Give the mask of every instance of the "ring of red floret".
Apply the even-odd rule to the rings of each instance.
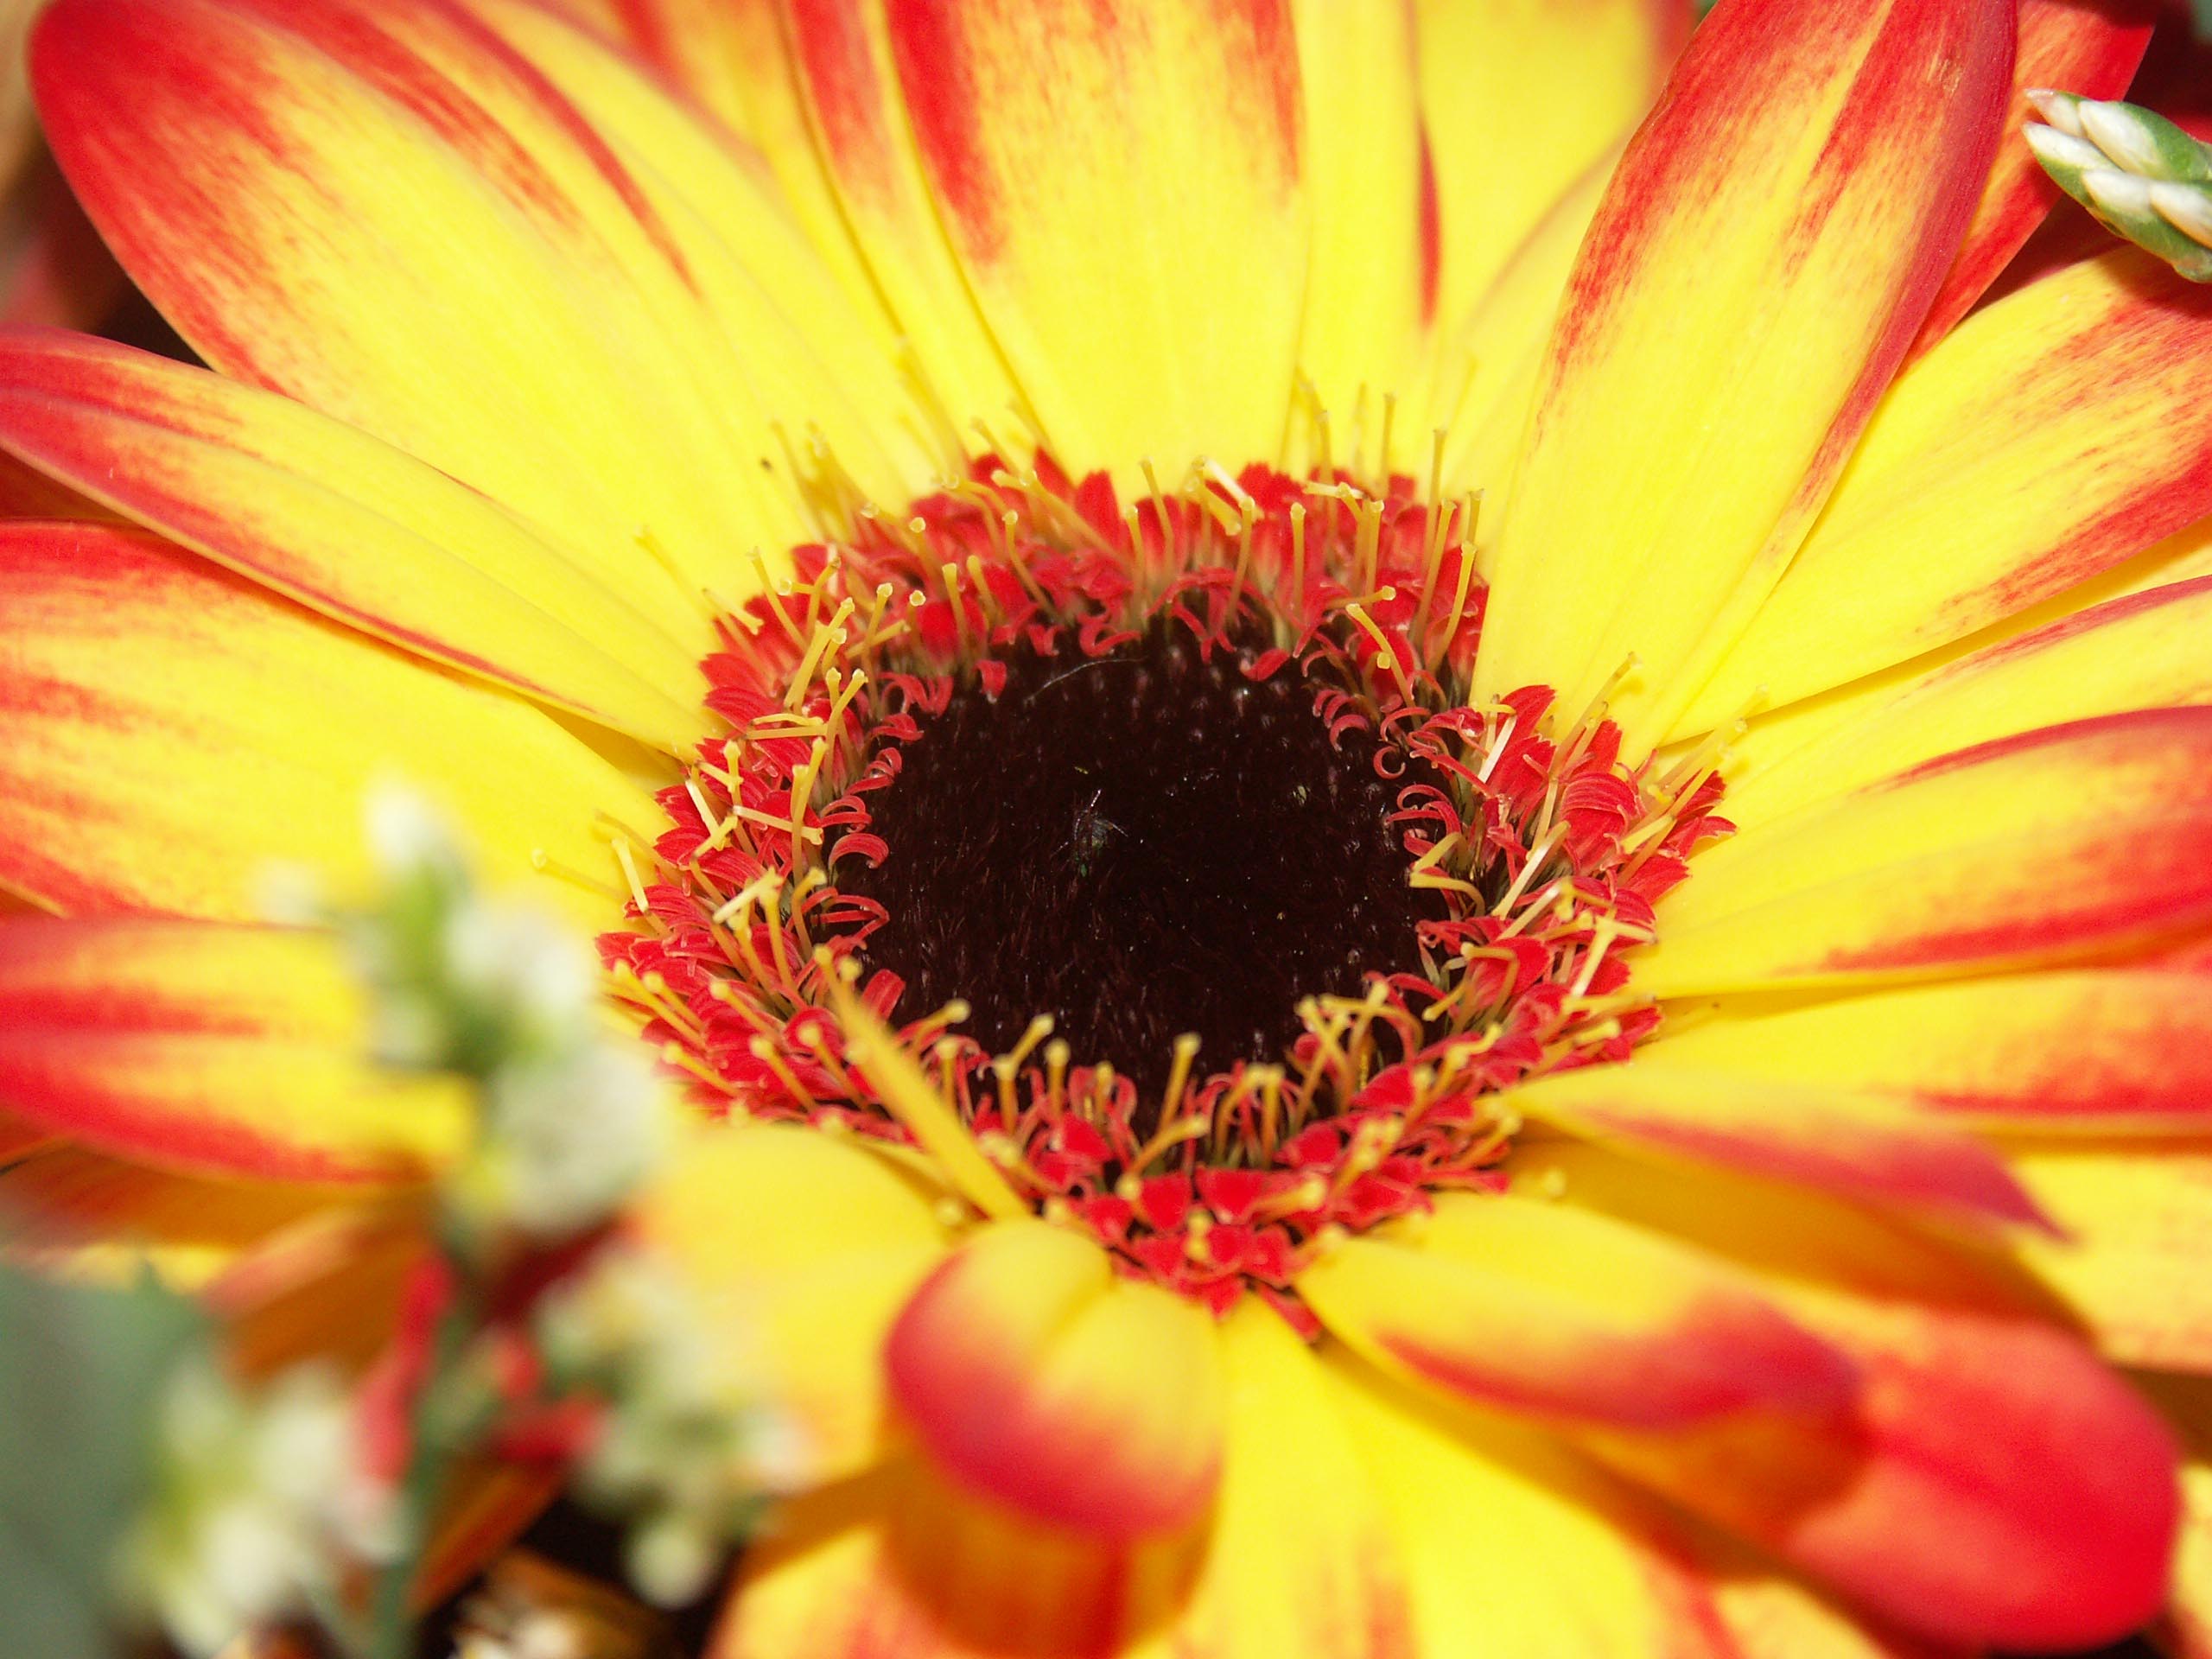
[[[880,907],[836,887],[838,862],[881,857],[867,799],[899,776],[900,751],[969,672],[994,696],[1007,671],[991,654],[1024,639],[1040,652],[1106,653],[1164,614],[1211,652],[1259,615],[1278,642],[1243,666],[1250,678],[1302,672],[1332,732],[1364,726],[1382,740],[1375,765],[1405,783],[1395,811],[1417,883],[1437,890],[1447,914],[1420,926],[1423,972],[1370,976],[1364,998],[1319,999],[1301,1010],[1306,1030],[1279,1067],[1242,1063],[1177,1087],[1141,1138],[1135,1088],[1107,1065],[1036,1042],[995,1057],[958,1033],[954,1007],[905,1025],[898,1033],[1015,1189],[1045,1215],[1093,1233],[1126,1268],[1225,1311],[1249,1290],[1266,1297],[1303,1330],[1317,1329],[1293,1289],[1300,1268],[1329,1236],[1426,1209],[1436,1190],[1497,1190],[1516,1124],[1497,1092],[1539,1072],[1623,1058],[1657,1025],[1657,1010],[1633,997],[1619,949],[1650,938],[1653,901],[1684,876],[1688,852],[1728,826],[1713,814],[1721,785],[1705,769],[1665,777],[1620,765],[1618,732],[1597,709],[1571,728],[1547,724],[1552,694],[1529,687],[1487,707],[1465,702],[1484,597],[1465,538],[1477,503],[1431,505],[1403,476],[1372,493],[1345,476],[1300,481],[1264,467],[1199,476],[1184,492],[1123,505],[1103,474],[1073,484],[1044,455],[1019,474],[986,456],[957,489],[920,500],[901,521],[861,511],[842,541],[798,549],[795,575],[723,619],[705,705],[729,730],[704,742],[683,783],[659,794],[671,825],[633,866],[631,926],[600,942],[620,991],[709,1109],[904,1141],[910,1137],[852,1064],[830,983],[884,918]],[[861,1002],[887,1021],[904,987],[880,969],[859,984]]]

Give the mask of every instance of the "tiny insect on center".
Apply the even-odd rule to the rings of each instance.
[[[906,982],[898,1014],[917,1018],[957,998],[970,1007],[965,1032],[992,1053],[1009,1050],[1042,1013],[1079,1063],[1112,1062],[1138,1090],[1140,1131],[1154,1130],[1179,1035],[1196,1035],[1201,1068],[1281,1060],[1301,1033],[1298,1004],[1312,995],[1359,995],[1368,974],[1420,973],[1419,919],[1446,914],[1433,895],[1411,887],[1403,829],[1390,823],[1401,785],[1376,772],[1377,741],[1365,729],[1332,736],[1313,710],[1314,692],[1294,662],[1252,677],[1269,639],[1255,627],[1228,650],[1164,620],[1109,652],[1043,655],[1025,643],[1006,654],[1007,678],[995,694],[971,680],[906,746],[897,781],[870,799],[871,830],[887,848],[880,862],[843,874],[844,889],[882,904],[887,919],[867,940],[863,959]]]

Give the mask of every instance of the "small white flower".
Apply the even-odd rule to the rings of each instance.
[[[457,1188],[479,1220],[506,1224],[537,1238],[556,1238],[583,1231],[610,1218],[652,1167],[664,1148],[670,1127],[664,1091],[639,1057],[593,1042],[564,1054],[515,1063],[495,1071],[484,1085],[484,1127],[472,1166],[456,1177]]]
[[[336,1578],[335,1554],[342,1546],[340,1506],[360,1490],[348,1401],[334,1377],[314,1367],[287,1372],[254,1395],[241,1392],[203,1356],[180,1368],[165,1395],[157,1427],[155,1497],[147,1515],[125,1547],[123,1567],[129,1587],[147,1604],[179,1647],[194,1655],[213,1655],[244,1630],[285,1618],[329,1591]]]

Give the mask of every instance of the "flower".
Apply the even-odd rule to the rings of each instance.
[[[300,1613],[335,1596],[337,1587],[329,1568],[334,1538],[365,1539],[375,1525],[364,1502],[372,1490],[355,1462],[346,1402],[331,1376],[307,1367],[283,1376],[258,1397],[247,1397],[201,1357],[179,1370],[163,1396],[157,1426],[158,1504],[129,1541],[124,1560],[133,1592],[147,1599],[173,1639],[190,1653],[215,1654],[246,1624]]]
[[[525,0],[57,0],[35,41],[33,73],[54,149],[120,260],[214,372],[56,334],[0,334],[0,443],[128,520],[0,525],[0,880],[63,914],[0,930],[0,1060],[16,1193],[96,1234],[254,1250],[214,1290],[283,1275],[282,1222],[419,1178],[453,1153],[390,1098],[324,938],[246,925],[255,874],[274,856],[361,874],[351,834],[364,785],[400,768],[515,880],[601,938],[612,989],[702,1107],[637,1224],[707,1308],[710,1366],[790,1413],[797,1494],[741,1569],[720,1654],[1833,1652],[2074,1646],[2207,1617],[2203,1141],[2212,905],[2207,299],[2132,249],[2070,264],[1974,308],[2054,198],[2020,132],[2026,86],[2125,91],[2147,31],[2099,10],[1977,0],[1729,0],[1700,28],[1620,149],[1682,22],[1640,0],[1566,9],[1286,0],[791,0],[644,32],[641,59]],[[330,1267],[319,1337],[353,1340],[377,1260]]]

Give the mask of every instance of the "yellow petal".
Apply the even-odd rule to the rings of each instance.
[[[1732,822],[1748,829],[1950,753],[2046,726],[2142,709],[2212,702],[2212,664],[2202,645],[2212,620],[2212,579],[2200,578],[2107,601],[1936,669],[1854,721],[1761,766],[1758,759],[1729,779],[1724,810]]]
[[[635,1207],[645,1241],[674,1263],[709,1322],[720,1385],[768,1401],[793,1417],[800,1431],[798,1465],[809,1479],[835,1479],[880,1460],[887,1440],[887,1411],[882,1360],[883,1341],[912,1292],[947,1250],[947,1234],[932,1195],[876,1155],[810,1128],[708,1125],[693,1135]]]
[[[1849,1393],[1850,1368],[1725,1269],[1643,1230],[1511,1197],[1440,1195],[1424,1223],[1347,1239],[1300,1274],[1298,1291],[1331,1332],[1374,1363],[1479,1402],[1566,1420],[1669,1427],[1762,1405],[1830,1405]]]
[[[1415,82],[1414,21],[1408,7],[1363,0],[1295,0],[1293,8],[1307,141],[1304,191],[1313,220],[1299,360],[1323,406],[1344,421],[1364,403],[1370,423],[1379,422],[1383,395],[1402,393],[1422,301],[1421,120]],[[1396,433],[1381,470],[1402,469],[1427,460],[1426,435],[1408,429]]]
[[[1704,729],[1734,715],[1756,691],[1782,705],[1923,653],[2069,588],[2212,511],[2212,416],[2199,392],[2212,362],[2212,302],[2150,257],[2126,248],[2033,283],[1971,319],[1897,379],[1786,575],[1675,728],[1678,734]]]
[[[658,814],[650,796],[531,705],[353,633],[148,536],[96,525],[0,525],[0,626],[10,645],[0,665],[0,705],[9,709],[10,742],[0,749],[0,882],[71,910],[155,910],[238,919],[258,914],[271,865],[309,866],[340,892],[356,889],[370,874],[362,809],[372,785],[397,779],[448,817],[487,885],[560,910],[586,931],[614,925],[620,903],[610,893],[548,874],[568,870],[596,883],[614,874],[597,813],[650,830]]]
[[[395,7],[373,0],[306,0],[277,11],[225,0],[67,0],[46,12],[35,38],[35,69],[49,142],[118,257],[204,358],[222,372],[275,389],[382,437],[547,526],[616,584],[676,582],[683,590],[743,581],[751,548],[791,546],[806,528],[772,422],[699,290],[677,243],[636,181],[576,110],[461,8]]]
[[[1787,565],[1906,348],[1955,249],[1993,149],[2010,71],[2012,8],[1891,3],[1837,7],[1823,0],[1732,0],[1694,35],[1655,113],[1629,147],[1582,251],[1543,370],[1529,451],[1505,513],[1476,687],[1485,696],[1544,683],[1580,711],[1633,655],[1638,664],[1614,702],[1633,754],[1667,730]]]
[[[356,976],[327,934],[162,920],[35,918],[0,926],[0,1099],[17,1120],[102,1151],[176,1171],[315,1184],[416,1179],[458,1154],[474,1129],[469,1097],[452,1078],[402,1077],[370,1065],[368,1018]]]
[[[1448,429],[1445,479],[1453,490],[1480,489],[1491,511],[1480,541],[1485,556],[1495,549],[1495,514],[1510,495],[1540,379],[1548,338],[1580,245],[1599,207],[1618,152],[1613,150],[1592,163],[1533,228],[1462,324],[1456,342],[1439,352],[1438,421]]]
[[[1409,1652],[1411,1611],[1403,1555],[1379,1499],[1360,1422],[1344,1410],[1337,1389],[1312,1348],[1266,1306],[1249,1298],[1225,1320],[1221,1332],[1228,1390],[1228,1435],[1220,1494],[1194,1555],[1203,1554],[1194,1583],[1160,1613],[1158,1632],[1132,1649],[1143,1659],[1401,1659]]]
[[[1300,189],[1304,157],[1298,61],[1287,0],[1135,0],[1108,11],[1076,0],[891,0],[889,43],[924,170],[966,277],[1053,451],[1073,474],[1107,466],[1129,482],[1147,456],[1171,482],[1202,455],[1235,462],[1275,455],[1283,440],[1304,299],[1308,239]]]
[[[738,1588],[709,1649],[709,1659],[1100,1659],[1123,1652],[1154,1604],[1142,1588],[1160,1575],[1186,1576],[1196,1550],[1188,1536],[1144,1550],[1060,1532],[976,1500],[918,1462],[907,1462],[800,1499],[778,1511],[777,1523],[746,1550]]]
[[[1096,1243],[1061,1228],[1028,1219],[992,1223],[925,1281],[892,1330],[883,1354],[893,1397],[935,1462],[975,1494],[1050,1526],[1115,1540],[1171,1530],[1192,1522],[1211,1500],[1220,1477],[1224,1427],[1220,1347],[1210,1316],[1199,1306],[1151,1284],[1118,1278]]]
[[[879,299],[861,277],[842,227],[827,244],[804,228],[773,177],[638,65],[549,15],[531,0],[474,0],[518,52],[550,79],[606,140],[659,215],[760,409],[798,443],[818,435],[864,490],[892,506],[924,493],[950,459],[918,386],[900,371],[899,341]],[[766,16],[764,4],[726,9],[731,27]]]
[[[661,0],[687,19],[671,33],[679,55],[688,38],[743,61],[726,75],[785,192],[817,239],[850,238],[866,273],[912,348],[915,370],[963,440],[970,419],[1033,418],[965,278],[938,213],[916,145],[893,53],[893,22],[884,0],[751,0],[734,7],[709,0]]]
[[[1797,750],[1859,727],[1923,683],[1948,671],[1974,658],[1993,664],[2003,660],[2006,647],[2057,643],[2068,632],[2060,626],[2085,613],[2095,612],[2100,623],[2120,614],[2099,608],[2113,602],[2212,575],[2212,518],[2207,518],[2055,597],[2005,619],[1959,642],[1834,690],[1751,718],[1748,731],[1732,741],[1722,769],[1731,785],[1769,770]],[[2142,707],[2163,701],[2190,701],[2183,696],[2148,698]]]
[[[90,339],[42,331],[0,335],[0,442],[120,512],[304,603],[403,646],[580,713],[668,749],[688,747],[702,729],[698,662],[713,641],[704,617],[695,610],[649,618],[509,513],[408,455],[302,406],[189,366]]]
[[[1643,117],[1689,30],[1689,7],[1680,0],[1586,0],[1569,5],[1546,0],[1417,0],[1421,89],[1436,177],[1440,230],[1438,316],[1448,324],[1464,315],[1486,291],[1509,255],[1574,180]]]
[[[2104,1352],[2121,1364],[2212,1372],[2212,1282],[2202,1269],[2212,1238],[2212,1142],[2146,1145],[2133,1141],[2069,1141],[2007,1137],[2007,1156],[2022,1180],[2068,1232],[2063,1239],[2022,1241],[2021,1255],[2082,1318]]]
[[[1897,778],[1745,832],[1699,854],[1692,877],[1658,906],[1658,944],[1638,954],[1637,984],[1660,995],[1937,974],[1974,965],[2031,965],[2111,949],[2184,929],[2212,909],[2212,710],[2172,708],[2114,715],[2027,734],[1932,760]]]
[[[1712,1590],[1666,1542],[1656,1516],[1613,1478],[1553,1439],[1389,1381],[1339,1356],[1327,1368],[1361,1455],[1389,1508],[1413,1598],[1414,1640],[1407,1649],[1429,1659],[1646,1659],[1654,1653],[1681,1654],[1687,1659],[1724,1659],[1733,1653],[1715,1629]]]
[[[1848,1087],[1838,1077],[1784,1083],[1742,1075],[1719,1064],[1703,1068],[1677,1061],[1663,1042],[1625,1065],[1586,1066],[1539,1079],[1501,1097],[1511,1109],[1605,1141],[1667,1159],[1711,1163],[1985,1229],[2049,1224],[1999,1157],[1974,1135],[1932,1119],[1873,1090]]]
[[[1988,1123],[2075,1130],[2212,1130],[2212,1048],[2196,1039],[2212,1026],[2212,976],[2149,969],[2102,969],[1994,976],[1895,989],[1778,1010],[1746,999],[1669,1020],[1645,1056],[1659,1064],[1727,1073],[1752,1087],[1851,1089]]]

